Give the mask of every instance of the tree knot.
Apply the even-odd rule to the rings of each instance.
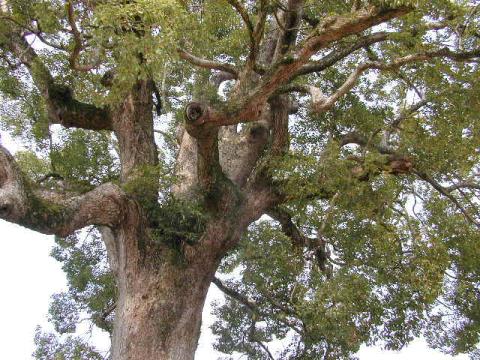
[[[191,124],[196,125],[200,125],[204,123],[204,119],[202,119],[207,111],[206,106],[198,102],[190,102],[186,107],[185,111],[186,121]]]

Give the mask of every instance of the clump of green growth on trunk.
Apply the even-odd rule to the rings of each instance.
[[[198,204],[175,199],[170,196],[162,205],[158,207],[154,214],[156,220],[153,232],[154,238],[159,242],[166,244],[175,250],[182,251],[184,244],[193,245],[198,242],[205,229],[207,221],[207,217],[202,209]]]
[[[157,200],[159,188],[161,183],[168,182],[168,180],[161,172],[160,166],[156,165],[143,165],[135,168],[130,176],[128,181],[122,185],[124,191],[139,202],[147,213],[154,211],[157,206]]]
[[[171,176],[162,172],[161,166],[153,166],[145,165],[135,169],[135,173],[131,176],[131,180],[124,184],[123,188],[125,192],[137,200],[147,215],[152,236],[155,242],[165,244],[175,250],[181,251],[184,244],[193,245],[198,241],[205,228],[207,217],[204,210],[198,203],[185,200],[175,199],[172,195],[167,193],[164,198],[158,201],[158,189],[168,189],[171,185],[173,180]]]

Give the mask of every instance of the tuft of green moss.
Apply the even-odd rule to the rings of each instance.
[[[182,249],[183,244],[187,244],[192,245],[198,242],[205,229],[208,217],[200,206],[194,203],[178,200],[171,197],[156,209],[152,215],[155,224],[155,228],[152,233],[156,241],[166,244],[172,248],[178,250]]]

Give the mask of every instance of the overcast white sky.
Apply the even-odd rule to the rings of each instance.
[[[53,237],[42,235],[0,220],[0,282],[1,286],[0,301],[0,359],[17,360],[31,359],[31,354],[33,350],[33,336],[36,325],[48,326],[46,320],[49,299],[52,294],[65,288],[65,277],[58,263],[48,255],[53,244]],[[424,343],[419,340],[399,353],[391,352],[384,352],[376,348],[364,348],[359,354],[361,360],[406,360],[419,359],[440,360],[453,358],[427,349]],[[208,305],[204,312],[204,323],[196,360],[215,359],[221,354],[216,354],[211,347],[212,338],[207,326],[212,322]],[[212,289],[213,297],[219,296],[218,290]],[[467,359],[466,355],[454,359]]]

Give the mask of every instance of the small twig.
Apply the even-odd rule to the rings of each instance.
[[[437,182],[431,177],[425,173],[417,170],[412,171],[420,178],[427,182],[436,190],[441,194],[448,198],[462,213],[469,222],[475,226],[480,229],[480,223],[475,220],[465,209],[455,197],[447,190],[441,185]]]

